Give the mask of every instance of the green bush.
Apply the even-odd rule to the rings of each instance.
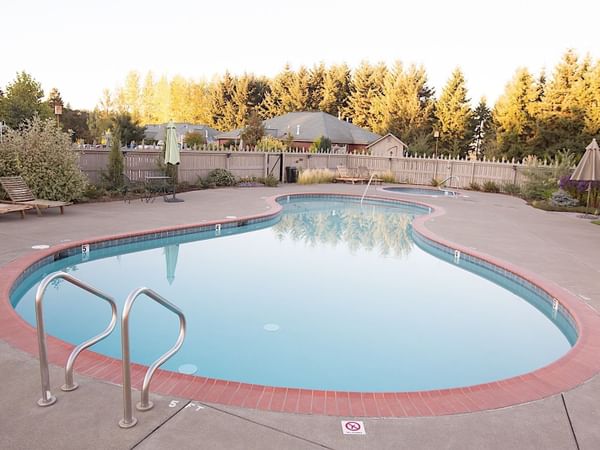
[[[312,143],[309,149],[310,153],[330,153],[332,146],[331,140],[324,136],[320,136]]]
[[[188,132],[184,137],[184,144],[188,147],[194,148],[198,148],[207,143],[204,134],[195,131],[193,132]]]
[[[300,172],[298,179],[298,184],[312,184],[329,183],[333,182],[336,176],[335,172],[331,171],[328,169],[308,169]]]
[[[492,181],[487,181],[483,183],[482,190],[485,192],[493,193],[497,193],[500,192],[500,189],[496,183]]]
[[[558,182],[553,173],[546,170],[529,170],[525,172],[527,180],[524,184],[522,191],[524,197],[529,200],[545,200],[549,199],[558,186]]]
[[[261,182],[266,186],[269,187],[277,187],[279,183],[279,180],[271,174],[266,177],[258,179]]]
[[[267,135],[260,138],[256,144],[256,149],[267,152],[273,151],[277,151],[282,152],[288,149],[287,148],[286,144],[278,139],[270,135]]]
[[[58,129],[54,120],[42,120],[37,117],[27,122],[18,130],[7,130],[0,145],[0,176],[11,176],[18,175],[22,176],[36,197],[52,200],[65,201],[72,201],[82,197],[87,184],[86,178],[79,168],[78,161],[78,156],[72,149],[71,139],[69,134]]]
[[[104,180],[107,182],[109,189],[114,190],[122,189],[124,185],[124,178],[123,174],[124,170],[124,160],[121,148],[120,134],[115,134],[113,139],[108,157],[108,161],[107,172],[103,176]]]
[[[518,196],[521,192],[521,188],[517,184],[513,183],[504,183],[502,187],[501,191],[510,195]]]
[[[441,185],[441,180],[435,179],[437,178],[432,178],[430,181],[430,185],[434,187],[437,187]]]
[[[469,185],[469,189],[475,191],[479,191],[481,190],[481,186],[479,184],[475,182],[471,182]]]
[[[209,185],[222,186],[233,186],[237,183],[235,177],[232,173],[225,169],[218,168],[213,170],[209,173],[206,181]]]

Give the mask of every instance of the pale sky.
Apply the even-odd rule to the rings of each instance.
[[[362,60],[424,64],[431,84],[439,93],[454,68],[458,66],[463,70],[473,104],[484,94],[493,103],[519,66],[526,66],[536,74],[545,66],[550,72],[567,48],[574,48],[581,56],[588,53],[595,59],[600,58],[600,2],[592,0],[505,0],[501,1],[423,0],[410,2],[375,0],[299,0],[292,2],[281,0],[225,0],[205,2],[188,0],[155,1],[117,0],[6,0],[0,7],[0,87],[5,88],[18,71],[25,70],[42,83],[46,95],[53,86],[59,89],[64,100],[76,108],[94,108],[104,88],[114,89],[130,70],[139,70],[142,76],[151,69],[156,76],[179,74],[192,79],[209,78],[226,70],[238,74],[246,72],[273,77],[288,62],[295,68],[320,62],[327,64],[346,62],[354,69]]]

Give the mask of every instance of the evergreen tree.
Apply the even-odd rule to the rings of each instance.
[[[120,189],[124,184],[124,159],[121,150],[121,137],[118,132],[114,134],[113,139],[108,157],[108,163],[107,172],[104,177],[111,189]]]
[[[513,78],[506,86],[503,94],[496,103],[492,114],[495,128],[498,154],[507,158],[522,158],[531,153],[530,141],[534,134],[536,123],[532,112],[535,108],[535,104],[538,94],[533,78],[527,69],[519,68]]]
[[[324,81],[322,99],[319,105],[320,110],[336,116],[341,117],[346,114],[349,99],[351,92],[351,71],[345,63],[341,65],[334,65],[327,70]]]
[[[374,99],[382,94],[383,90],[383,82],[387,68],[382,63],[375,67],[364,61],[360,65],[354,72],[352,77],[351,90],[348,102],[347,114],[351,117],[352,123],[360,127],[368,128],[372,126],[374,121],[373,106]]]
[[[288,112],[294,111],[290,92],[295,81],[295,75],[287,63],[282,71],[271,81],[269,91],[266,95],[264,100],[260,108],[261,117],[269,118],[282,115]]]
[[[488,153],[492,148],[495,137],[493,128],[492,115],[491,109],[487,105],[486,97],[482,97],[479,103],[473,112],[470,122],[470,133],[472,136],[472,140],[470,144],[470,148],[478,156]]]
[[[40,83],[35,80],[25,71],[18,73],[14,81],[7,86],[5,95],[0,104],[0,120],[5,122],[10,127],[16,129],[25,122],[32,119],[37,115],[42,119],[50,118],[53,113],[50,109],[47,103],[42,101],[44,94]]]
[[[193,113],[192,112],[192,104],[190,101],[191,93],[190,84],[186,79],[181,76],[175,76],[170,83],[171,112],[169,118],[175,122],[189,122]]]
[[[255,146],[261,139],[264,135],[265,131],[263,123],[256,111],[252,111],[252,112],[248,120],[248,123],[241,134],[241,138],[244,145]]]
[[[217,80],[210,91],[210,96],[209,109],[211,121],[211,125],[220,130],[225,131],[233,129],[237,127],[237,113],[233,104],[233,100],[235,93],[235,80],[228,71],[221,78]]]
[[[308,101],[307,110],[318,111],[320,103],[323,97],[326,73],[326,69],[323,63],[313,66],[309,73],[308,88]]]
[[[47,100],[48,105],[52,114],[55,110],[55,106],[64,106],[64,102],[62,98],[60,93],[57,88],[52,88],[48,96],[48,102]]]
[[[163,75],[159,80],[154,91],[154,98],[153,102],[156,108],[155,112],[156,114],[157,123],[165,123],[171,121],[171,91],[169,83],[165,75]]]
[[[289,112],[294,111],[305,111],[309,109],[310,98],[309,97],[309,89],[310,77],[309,72],[305,66],[301,66],[298,71],[294,73],[293,80],[289,90]]]
[[[140,109],[140,122],[145,125],[158,123],[158,114],[156,102],[156,96],[155,89],[156,89],[152,72],[148,71],[145,77],[142,89],[141,88]]]
[[[210,87],[206,82],[201,81],[192,83],[190,91],[190,97],[189,101],[191,106],[191,117],[190,121],[193,123],[202,124],[211,124],[210,103]]]
[[[597,60],[595,64],[588,74],[587,95],[588,101],[588,105],[585,111],[585,117],[584,119],[585,127],[584,131],[591,136],[598,136],[600,133],[600,60]]]
[[[440,137],[441,148],[446,150],[454,156],[466,154],[468,144],[471,139],[471,134],[470,129],[472,114],[467,96],[467,91],[463,74],[459,68],[455,69],[443,90],[436,104],[436,110],[435,114],[437,121]]]
[[[585,109],[581,102],[585,102],[585,83],[589,69],[589,62],[580,64],[575,51],[569,50],[564,55],[561,61],[555,68],[552,79],[547,84],[536,115],[537,125],[535,139],[531,142],[536,154],[552,157],[560,150],[565,149],[575,150],[584,148],[590,136],[584,133],[585,123]]]
[[[433,96],[433,91],[427,84],[427,77],[424,68],[411,65],[406,71],[401,62],[396,62],[392,68],[385,76],[383,93],[374,99],[373,110],[373,130],[379,134],[392,133],[409,145],[418,141],[422,142],[426,136],[430,135],[432,131],[432,123],[434,107]]]

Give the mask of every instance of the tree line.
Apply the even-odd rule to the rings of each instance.
[[[492,158],[554,157],[559,150],[582,152],[589,141],[600,133],[600,62],[588,56],[581,58],[572,50],[567,50],[548,77],[544,71],[536,77],[526,68],[518,68],[494,106],[488,105],[484,97],[472,108],[463,72],[455,68],[438,96],[430,84],[424,67],[397,62],[391,66],[364,62],[352,71],[346,64],[326,66],[322,63],[309,68],[302,66],[294,71],[288,64],[273,79],[250,74],[234,75],[228,72],[209,81],[198,81],[176,76],[170,80],[165,76],[157,78],[149,71],[143,79],[138,72],[129,72],[121,86],[112,91],[105,89],[98,105],[93,111],[86,112],[87,139],[99,139],[105,131],[113,126],[118,116],[126,127],[173,121],[206,124],[222,131],[245,127],[256,117],[264,119],[295,111],[323,111],[380,134],[391,132],[407,143],[411,153],[465,155],[470,152]],[[14,82],[0,96],[0,119],[11,114],[6,105],[14,87]]]

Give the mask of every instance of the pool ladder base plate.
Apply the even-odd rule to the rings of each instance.
[[[153,408],[154,405],[152,401],[149,401],[147,405],[143,405],[142,402],[138,402],[136,405],[136,409],[139,411],[147,411]]]
[[[119,427],[127,429],[128,428],[130,428],[136,425],[137,424],[137,420],[134,416],[130,422],[125,422],[122,418],[119,422]]]
[[[74,383],[71,385],[70,386],[65,384],[60,387],[61,390],[65,392],[68,392],[76,390],[79,386],[77,383]]]
[[[46,400],[42,398],[37,401],[37,404],[42,407],[50,406],[57,402],[56,396],[50,395],[48,399]]]

